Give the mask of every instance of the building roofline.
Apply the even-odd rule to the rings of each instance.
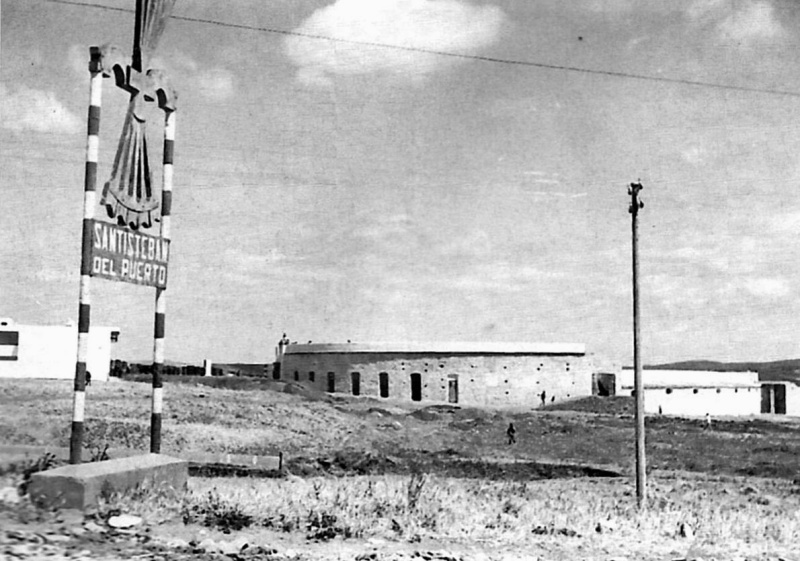
[[[644,390],[651,390],[674,389],[719,389],[758,388],[762,387],[760,383],[721,383],[717,384],[709,383],[695,385],[687,384],[644,384]],[[633,390],[635,386],[624,385],[620,387],[623,390]]]
[[[585,345],[572,343],[508,343],[486,342],[366,342],[364,343],[330,343],[308,344],[290,344],[284,349],[284,354],[358,354],[381,353],[438,354],[469,354],[473,355],[488,354],[518,354],[563,355],[585,355]]]

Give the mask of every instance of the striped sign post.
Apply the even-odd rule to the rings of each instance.
[[[163,399],[163,385],[162,378],[164,362],[164,349],[166,306],[165,288],[157,287],[155,303],[154,340],[154,359],[152,379],[152,397],[150,443],[150,453],[160,453]],[[161,216],[161,238],[168,242],[170,238],[174,150],[175,126],[175,112],[165,107],[165,124],[164,135]]]
[[[152,377],[151,452],[160,453],[163,400],[163,382],[167,268],[169,252],[174,150],[176,95],[164,71],[147,68],[176,0],[136,0],[133,56],[129,59],[114,45],[90,48],[90,98],[84,194],[77,356],[75,375],[72,429],[70,440],[70,463],[81,463],[84,423],[86,374],[90,320],[90,284],[92,276],[156,288],[154,334],[154,357]],[[102,78],[115,77],[116,85],[130,94],[128,109],[109,181],[105,183],[100,201],[115,224],[95,219]],[[162,187],[160,202],[152,189],[145,130],[146,113],[142,110],[147,102],[154,102],[165,112]],[[150,235],[139,230],[151,228],[160,219],[160,235]],[[155,217],[160,203],[160,218]]]
[[[96,200],[97,167],[99,147],[99,134],[102,93],[102,56],[99,48],[91,46],[89,67],[90,77],[90,100],[88,114],[87,139],[85,165],[81,260],[80,275],[77,357],[74,381],[73,410],[70,443],[70,464],[81,463],[84,426],[86,374],[91,305],[91,281],[93,228]]]

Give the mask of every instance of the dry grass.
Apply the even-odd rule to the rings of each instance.
[[[638,558],[709,557],[762,556],[800,552],[800,483],[792,481],[800,446],[800,429],[793,422],[769,423],[752,420],[719,424],[713,432],[692,421],[661,419],[648,423],[649,464],[662,469],[731,474],[724,477],[661,474],[651,478],[649,506],[645,514],[635,511],[630,478],[523,481],[499,469],[499,481],[445,477],[444,463],[428,462],[428,475],[371,475],[360,477],[291,477],[281,480],[192,478],[186,498],[120,497],[115,506],[151,517],[175,517],[228,530],[261,528],[320,539],[375,536],[392,540],[434,539],[475,543],[518,544],[564,552],[563,558],[623,555]],[[410,415],[407,403],[333,400],[260,390],[238,391],[167,382],[164,433],[165,451],[262,452],[281,449],[291,457],[303,454],[311,459],[343,450],[387,456],[431,457],[486,458],[505,460],[509,466],[547,458],[615,466],[632,454],[632,421],[614,414],[556,412],[507,415],[467,410]],[[72,403],[71,382],[0,381],[0,443],[68,445]],[[115,380],[90,387],[87,402],[87,447],[106,445],[146,450],[151,389],[145,384]],[[514,419],[520,443],[512,448],[505,445],[503,435],[508,418]],[[783,475],[783,480],[738,477],[750,471]],[[680,524],[687,524],[695,534],[691,539],[679,536]]]
[[[479,544],[481,548],[512,547],[535,551],[537,547],[584,556],[593,553],[633,556],[639,559],[704,556],[761,558],[769,553],[784,557],[800,552],[800,489],[788,483],[759,479],[757,488],[742,478],[652,478],[648,508],[640,513],[634,506],[630,481],[618,479],[577,479],[514,483],[422,476],[378,476],[271,480],[194,478],[180,508],[173,503],[145,501],[123,503],[125,510],[152,516],[155,503],[163,514],[180,510],[183,521],[227,531],[268,529],[325,541],[337,538],[379,538],[391,541],[434,541],[449,549],[454,544]],[[693,536],[680,532],[687,525]]]

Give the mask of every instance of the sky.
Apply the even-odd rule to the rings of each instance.
[[[278,0],[178,1],[150,67],[164,69],[178,92],[171,252],[166,303],[166,358],[178,362],[272,362],[275,344],[285,331],[294,342],[393,341],[570,342],[586,344],[588,351],[628,365],[632,360],[631,221],[627,186],[641,180],[645,206],[639,214],[642,357],[646,364],[692,359],[738,361],[800,358],[800,239],[800,125],[800,5],[790,0]],[[90,46],[112,43],[131,53],[134,0],[1,0],[0,16],[0,314],[25,324],[60,324],[77,319]],[[91,322],[121,328],[116,358],[150,360],[155,289],[93,278]],[[127,101],[126,93],[104,80],[98,188],[109,178]],[[148,132],[157,155],[161,129],[156,111]]]

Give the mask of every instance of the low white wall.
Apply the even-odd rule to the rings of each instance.
[[[761,396],[760,387],[756,385],[735,388],[731,387],[677,388],[645,388],[644,396],[645,412],[649,414],[658,414],[682,416],[704,416],[708,414],[716,416],[756,415],[760,413],[760,402]]]
[[[23,378],[74,379],[77,356],[77,326],[41,326],[10,324],[2,327],[3,331],[16,331],[18,335],[17,360],[0,360],[0,378]],[[116,328],[99,326],[90,328],[88,351],[87,370],[91,372],[92,382],[108,380],[110,367],[112,343],[111,338],[112,331],[120,331]]]

